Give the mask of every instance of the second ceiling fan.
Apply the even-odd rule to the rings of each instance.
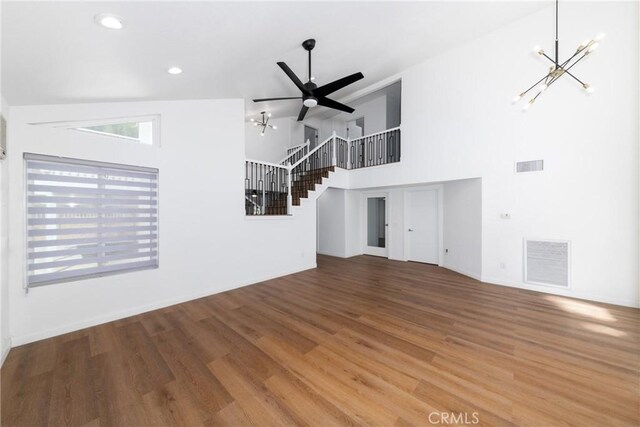
[[[312,82],[311,63],[311,50],[315,47],[316,39],[307,39],[302,44],[303,48],[308,51],[308,65],[309,73],[307,82],[303,83],[287,65],[283,62],[277,62],[277,64],[288,76],[302,93],[301,96],[258,99],[254,99],[253,102],[258,102],[299,99],[303,99],[303,105],[298,116],[298,121],[303,120],[309,108],[319,105],[348,113],[352,113],[355,109],[326,97],[329,95],[363,78],[363,74],[360,72],[344,77],[335,81],[319,87]]]

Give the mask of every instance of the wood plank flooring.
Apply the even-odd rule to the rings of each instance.
[[[201,426],[332,426],[355,425],[386,426],[471,424],[478,419],[481,425],[578,426],[640,425],[639,369],[640,310],[619,307],[484,284],[438,267],[363,256],[346,260],[320,256],[318,268],[12,349],[1,371],[2,426]]]

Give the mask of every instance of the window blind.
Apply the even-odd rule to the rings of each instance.
[[[27,215],[27,287],[33,287],[123,272],[158,267],[158,170],[154,169],[31,154],[25,154]]]

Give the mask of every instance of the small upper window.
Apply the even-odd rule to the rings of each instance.
[[[120,138],[128,141],[151,145],[153,144],[154,132],[154,120],[149,120],[147,121],[136,121],[116,123],[101,124],[92,126],[83,126],[73,128],[76,130],[88,132],[110,137]]]

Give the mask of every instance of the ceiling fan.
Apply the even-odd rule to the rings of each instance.
[[[277,64],[288,76],[302,93],[302,96],[294,97],[286,97],[259,99],[254,99],[253,102],[258,102],[299,99],[303,99],[303,105],[298,116],[298,121],[302,121],[309,109],[318,105],[350,113],[355,110],[348,106],[327,98],[328,95],[337,91],[363,78],[363,74],[360,72],[344,77],[335,81],[319,87],[312,82],[311,63],[311,50],[315,47],[316,39],[307,39],[302,44],[303,48],[308,51],[308,65],[309,73],[307,82],[303,83],[287,65],[283,62],[277,62]]]

